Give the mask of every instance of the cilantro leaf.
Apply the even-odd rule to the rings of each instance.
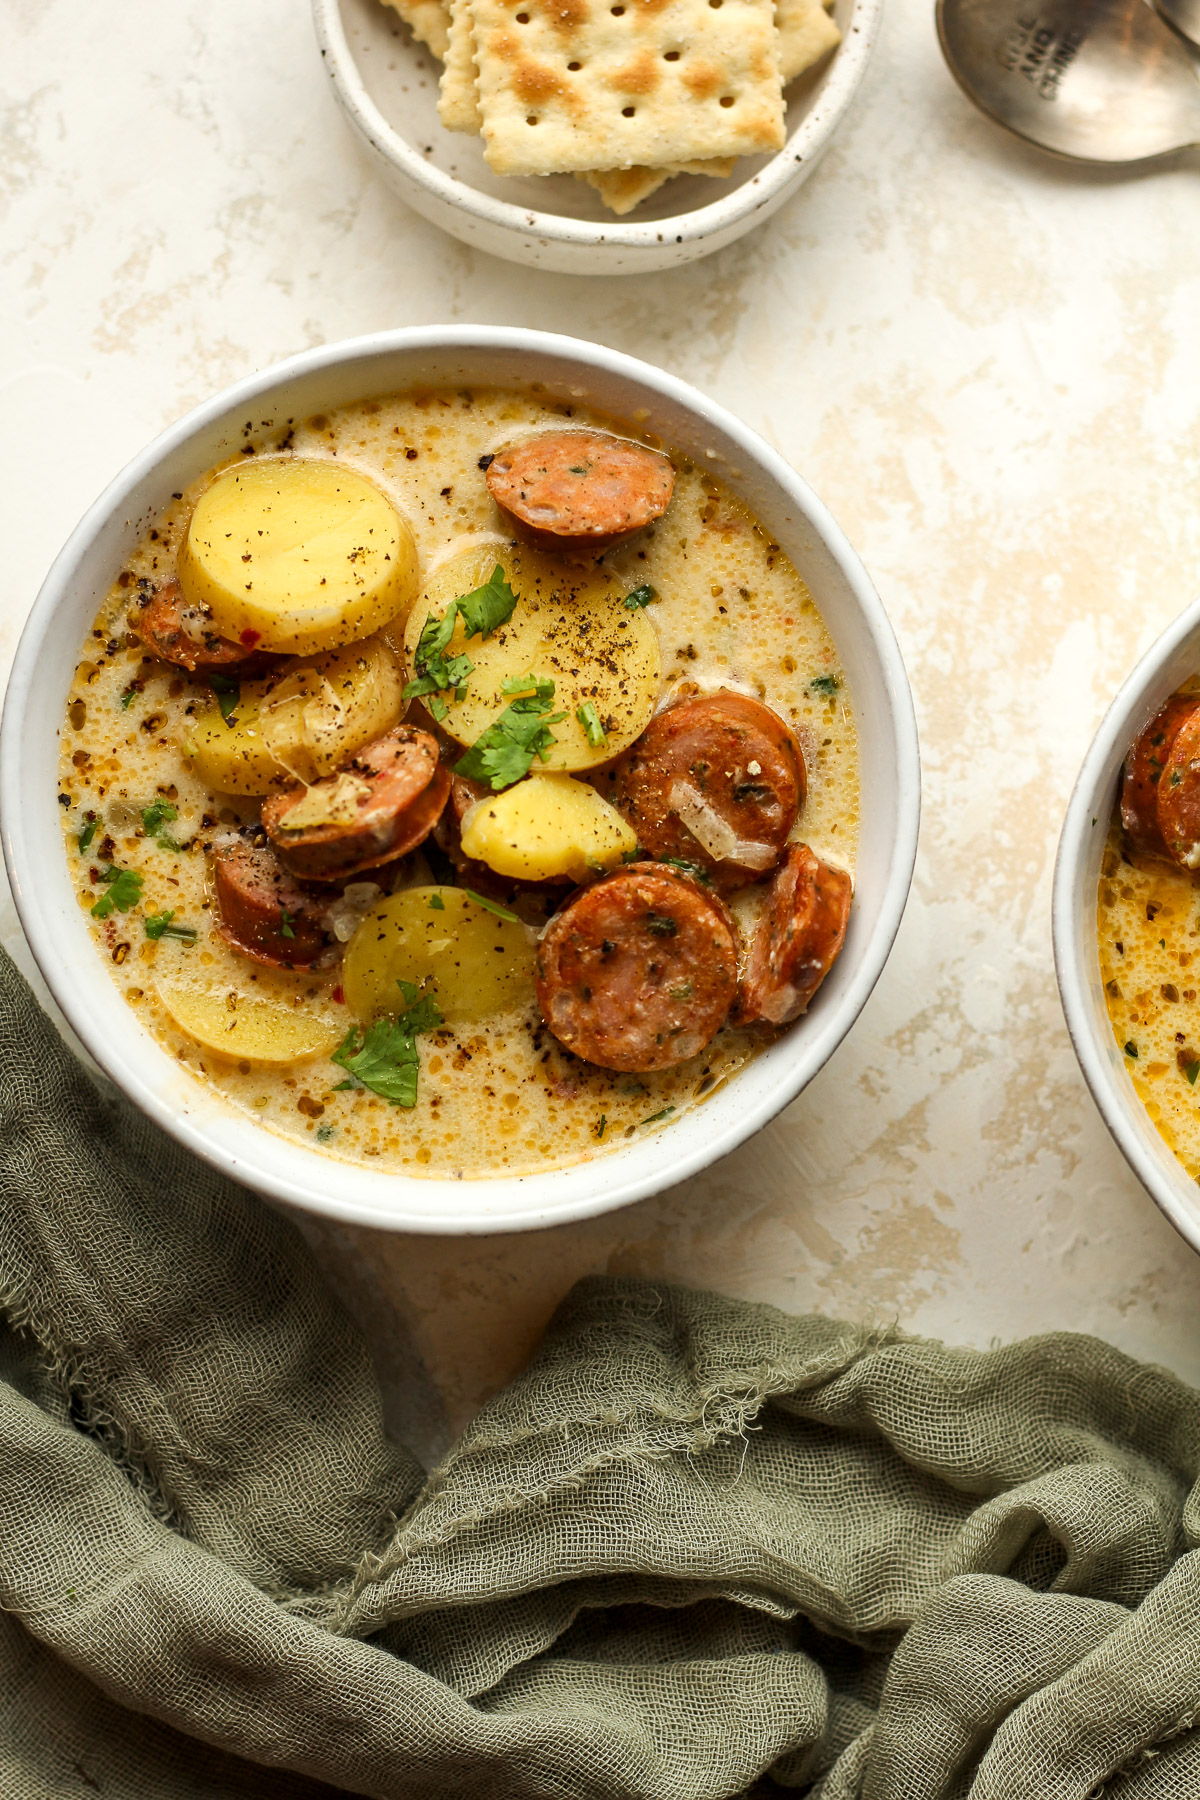
[[[434,892],[427,903],[430,909],[435,910],[444,911],[446,906],[439,892]]]
[[[553,702],[554,682],[531,675],[518,679],[524,688],[532,685],[534,691],[513,699],[454,766],[456,772],[499,791],[513,784],[528,773],[535,755],[545,762],[555,739],[550,727],[568,716],[563,712],[550,714],[548,710]],[[514,683],[504,683],[505,691],[513,691]]]
[[[687,859],[666,856],[656,859],[672,867],[682,874],[707,885],[711,884],[711,874],[703,865]]]
[[[226,724],[231,724],[240,700],[240,683],[236,678],[211,670],[208,675],[209,684],[213,691],[221,714]]]
[[[648,584],[643,584],[630,592],[622,601],[623,608],[627,610],[634,610],[645,607],[658,598],[657,590]]]
[[[359,1085],[408,1110],[414,1107],[417,1099],[420,1059],[415,1040],[419,1034],[435,1029],[443,1019],[432,993],[417,1002],[415,985],[401,981],[399,985],[407,1008],[396,1020],[380,1019],[363,1030],[354,1025],[331,1056],[331,1060],[348,1071],[352,1080],[338,1085],[340,1089]]]
[[[93,917],[102,920],[108,918],[114,910],[127,913],[141,900],[144,877],[139,873],[111,866],[100,873],[99,880],[108,890],[96,900],[90,910]]]
[[[156,841],[163,849],[178,850],[180,846],[163,827],[178,818],[178,810],[171,802],[158,797],[142,813],[142,821],[145,834]]]
[[[297,915],[289,913],[286,907],[281,906],[281,919],[279,929],[279,935],[286,939],[295,939],[295,934],[293,927],[295,919]]]
[[[454,633],[456,620],[461,618],[465,637],[488,636],[510,617],[517,603],[517,596],[508,584],[502,567],[498,564],[487,584],[453,600],[441,618],[429,613],[422,629],[414,658],[415,677],[404,685],[403,695],[406,699],[438,694],[453,689],[458,700],[464,698],[466,681],[475,666],[463,652],[448,658],[446,653]],[[445,702],[432,704],[430,709],[439,721],[446,716]]]
[[[832,697],[839,691],[841,683],[837,675],[825,674],[815,677],[810,681],[809,686],[811,692],[828,697]]]
[[[455,604],[463,623],[466,636],[488,636],[510,618],[516,606],[518,597],[509,585],[502,567],[498,563],[487,583],[458,599]]]
[[[607,740],[607,735],[594,703],[586,699],[576,710],[576,717],[583,729],[589,745],[594,748],[603,746]]]
[[[87,851],[97,831],[99,822],[94,813],[89,815],[86,822],[78,834],[77,841],[78,850],[81,855]]]
[[[674,1113],[676,1109],[672,1104],[640,1121],[639,1127],[647,1126],[665,1119]]]
[[[172,924],[176,914],[173,908],[157,914],[151,913],[146,915],[143,922],[146,938],[157,941],[165,937],[177,940],[189,945],[195,945],[198,937],[197,929],[188,926]]]
[[[127,710],[135,697],[141,690],[142,683],[135,678],[122,692],[120,696],[120,706],[122,710]]]

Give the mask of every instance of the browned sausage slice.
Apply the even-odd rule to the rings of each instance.
[[[217,633],[207,610],[186,604],[178,582],[172,582],[150,592],[144,601],[130,609],[129,625],[152,654],[191,673],[225,673],[232,676],[257,673],[277,662],[279,658],[263,655]]]
[[[761,878],[776,866],[805,796],[806,770],[799,743],[787,724],[764,703],[727,690],[683,702],[657,715],[632,747],[597,784],[635,829],[639,842],[652,856],[694,862],[710,872],[715,885],[724,892]]]
[[[526,535],[552,549],[579,541],[598,551],[641,529],[662,515],[672,498],[675,475],[673,465],[664,454],[608,433],[583,430],[566,430],[533,435],[499,451],[487,466],[486,482],[493,499],[523,527]]]
[[[1167,854],[1176,864],[1192,872],[1200,871],[1200,702],[1192,696],[1189,710],[1173,733],[1157,786],[1157,820]]]
[[[1159,825],[1159,788],[1164,766],[1181,727],[1200,707],[1200,699],[1194,696],[1173,695],[1136,740],[1126,759],[1121,792],[1121,818],[1132,850],[1143,855],[1164,857],[1168,854]]]
[[[769,889],[764,911],[751,942],[744,977],[738,994],[737,1022],[784,1025],[803,1013],[843,946],[852,896],[852,879],[844,872],[821,862],[806,844],[792,844]]]
[[[437,741],[429,734],[404,723],[358,752],[340,771],[307,787],[293,788],[264,802],[262,825],[288,870],[306,880],[335,881],[379,866],[415,849],[433,831],[452,787],[450,771],[440,762]]]
[[[620,1071],[652,1071],[675,1065],[700,1052],[723,1024],[736,993],[737,947],[735,930],[722,902],[690,879],[656,863],[635,864],[578,891],[552,919],[540,942],[536,968],[537,997],[547,1027],[564,1046],[589,1062]]]
[[[313,898],[298,885],[269,846],[243,841],[218,849],[214,861],[214,883],[219,932],[232,947],[253,960],[275,967],[309,967],[333,940],[321,921],[324,901]]]

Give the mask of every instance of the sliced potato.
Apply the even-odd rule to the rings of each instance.
[[[508,878],[538,881],[565,875],[576,881],[610,870],[637,850],[636,834],[621,815],[589,785],[565,775],[534,775],[469,807],[461,823],[463,852]]]
[[[377,638],[308,662],[284,668],[265,680],[245,683],[228,723],[214,697],[189,719],[181,747],[191,766],[209,786],[223,793],[258,795],[297,781],[312,782],[335,771],[357,749],[393,728],[404,709],[399,668],[385,644]]]
[[[556,741],[543,768],[578,771],[601,765],[622,752],[639,736],[651,717],[662,684],[661,658],[657,634],[643,609],[624,609],[625,586],[603,568],[573,564],[529,548],[488,545],[469,549],[437,566],[408,616],[404,642],[406,668],[412,676],[419,637],[429,615],[442,616],[453,599],[484,584],[499,562],[519,601],[511,619],[488,638],[465,638],[460,620],[445,654],[467,653],[474,666],[461,702],[448,695],[444,729],[464,746],[472,744],[510,701],[502,684],[532,672],[555,681],[554,709],[568,716],[552,728]],[[576,711],[589,702],[605,732],[604,740],[593,745]]]
[[[417,552],[411,531],[386,495],[364,475],[331,459],[276,457],[247,461],[224,470],[198,500],[179,560],[179,579],[188,602],[209,607],[220,634],[253,648],[304,655],[330,650],[370,635],[410,605],[418,588]]]
[[[444,1018],[451,1024],[475,1023],[485,1017],[525,1006],[532,997],[534,950],[529,931],[521,923],[497,917],[459,888],[431,886],[410,888],[382,899],[367,914],[347,946],[342,969],[342,985],[348,1007],[362,1021],[402,1011],[405,1004],[397,984],[400,979],[433,989]]]
[[[280,1065],[329,1054],[345,1036],[350,1022],[345,1007],[337,1006],[311,977],[291,976],[264,969],[251,970],[230,953],[218,957],[216,967],[181,961],[156,982],[159,997],[175,1024],[200,1044],[227,1057]]]

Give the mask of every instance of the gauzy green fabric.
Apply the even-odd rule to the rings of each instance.
[[[482,1412],[430,1477],[384,1434],[377,1381],[357,1333],[323,1289],[306,1246],[291,1224],[178,1149],[130,1107],[99,1095],[6,961],[0,971],[0,1296],[0,1793],[8,1800],[214,1800],[366,1794],[394,1800],[717,1800],[718,1796],[806,1791],[824,1800],[1196,1799],[1200,1794],[1199,1396],[1093,1338],[1056,1334],[980,1353],[639,1280],[589,1280],[568,1295],[529,1370]]]

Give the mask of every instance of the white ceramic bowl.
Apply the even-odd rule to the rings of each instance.
[[[85,515],[45,580],[18,646],[0,736],[0,806],[5,854],[18,909],[35,957],[64,1014],[96,1060],[137,1104],[185,1146],[259,1191],[316,1212],[376,1226],[435,1232],[488,1232],[563,1222],[618,1207],[679,1181],[733,1149],[800,1093],[845,1036],[883,968],[904,908],[914,861],[919,811],[919,760],[912,699],[894,634],[864,568],[823,506],[784,461],[745,426],[681,381],[616,352],[562,337],[513,329],[432,327],[383,333],[310,352],[227,389],[164,433],[129,465]],[[60,729],[66,696],[85,635],[126,554],[167,500],[240,445],[243,423],[286,419],[411,386],[527,385],[537,380],[550,395],[585,402],[619,418],[635,416],[667,443],[706,463],[742,495],[807,580],[838,648],[860,735],[862,801],[856,899],[844,950],[805,1017],[701,1106],[657,1133],[586,1164],[537,1174],[462,1181],[394,1175],[342,1162],[271,1133],[181,1071],[119,997],[74,896],[66,865],[56,802]]]
[[[878,31],[882,0],[835,0],[834,15],[844,38],[833,57],[811,76],[802,76],[788,88],[787,143],[776,155],[742,159],[725,182],[702,176],[676,177],[624,219],[609,212],[587,185],[571,176],[503,178],[489,170],[479,138],[445,130],[436,113],[439,65],[382,0],[313,0],[314,21],[324,65],[346,117],[385,179],[416,212],[468,244],[528,266],[584,275],[645,273],[697,259],[727,245],[770,216],[810,175],[854,100]]]
[[[1054,878],[1053,932],[1056,967],[1066,1021],[1083,1074],[1107,1126],[1134,1171],[1164,1213],[1193,1248],[1200,1250],[1200,1188],[1185,1172],[1155,1128],[1137,1094],[1109,1021],[1102,985],[1097,936],[1098,885],[1105,842],[1117,797],[1121,768],[1128,749],[1169,696],[1200,667],[1200,599],[1183,612],[1144,655],[1111,704],[1084,760],[1062,826]]]

